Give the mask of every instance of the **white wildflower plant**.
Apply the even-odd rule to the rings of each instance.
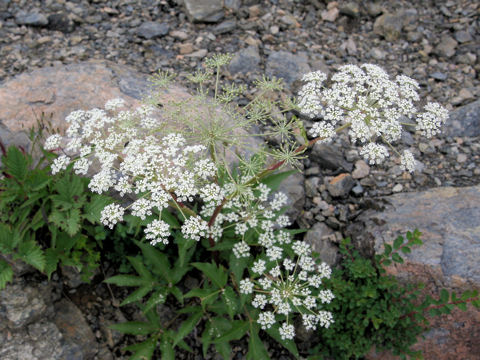
[[[306,74],[298,105],[302,113],[315,120],[307,135],[301,120],[291,114],[290,110],[298,109],[292,101],[285,101],[274,94],[282,89],[281,80],[263,78],[257,81],[253,99],[240,109],[232,100],[242,94],[243,87],[232,83],[221,88],[219,71],[232,57],[217,54],[205,63],[205,70],[188,77],[198,89],[193,96],[178,95],[169,100],[162,98],[173,77],[165,73],[156,74],[151,80],[156,92],[140,107],[132,108],[122,99],[108,99],[103,109],[77,110],[68,115],[65,136],[53,135],[46,140],[45,149],[59,154],[50,167],[53,174],[63,171],[70,165],[75,174],[90,176],[89,191],[100,194],[114,194],[121,199],[104,207],[98,221],[110,229],[132,217],[143,227],[143,237],[134,242],[140,247],[146,265],[138,258],[128,257],[139,277],[117,276],[107,281],[122,286],[139,286],[124,303],[139,302],[149,322],[154,321],[156,305],[171,296],[188,305],[179,315],[189,317],[179,328],[190,331],[203,318],[208,317],[202,338],[206,345],[217,344],[225,333],[235,331],[235,339],[250,335],[255,353],[266,353],[258,334],[263,330],[295,354],[295,327],[299,320],[307,330],[330,327],[335,321],[335,315],[325,309],[336,295],[325,285],[332,272],[327,264],[318,262],[307,243],[298,240],[299,230],[291,229],[292,221],[285,213],[291,205],[286,194],[278,190],[280,182],[296,170],[278,171],[286,165],[297,166],[309,147],[319,141],[331,141],[341,130],[347,130],[352,141],[362,146],[360,152],[370,164],[380,164],[393,153],[399,155],[402,170],[415,171],[415,159],[410,149],[397,154],[392,144],[401,138],[405,119],[416,117],[416,130],[428,137],[436,135],[448,116],[447,111],[437,104],[427,104],[424,113],[417,115],[414,103],[418,101],[418,83],[402,75],[391,81],[383,70],[373,65],[345,66],[329,79],[321,72]],[[183,344],[170,329],[160,329],[157,324],[150,323],[153,332],[144,331],[151,338],[142,344]],[[279,144],[274,150],[250,140],[265,134],[276,139]],[[203,274],[200,285],[184,293],[186,286],[178,286],[188,276],[199,278],[198,269]],[[253,134],[249,131],[255,126],[266,130],[264,134]],[[213,99],[206,96],[208,83],[213,83]]]
[[[330,142],[342,130],[347,129],[351,142],[362,146],[360,153],[370,164],[380,164],[393,153],[400,158],[402,168],[412,173],[415,169],[415,160],[411,151],[405,150],[402,154],[396,150],[393,144],[402,138],[402,132],[411,127],[415,128],[420,134],[429,138],[439,133],[442,125],[448,120],[448,111],[437,103],[426,103],[423,112],[419,113],[415,105],[420,99],[418,92],[420,86],[415,80],[403,75],[397,76],[394,80],[390,79],[387,73],[377,65],[369,64],[358,65],[346,65],[339,67],[338,71],[328,79],[326,74],[318,71],[303,76],[304,85],[300,92],[299,108],[301,112],[315,121],[308,133],[319,142]]]

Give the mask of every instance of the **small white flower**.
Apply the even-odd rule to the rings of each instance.
[[[154,220],[148,224],[144,231],[146,235],[146,239],[149,240],[151,245],[154,246],[158,243],[168,244],[168,238],[170,234],[170,228],[168,224],[162,220]]]
[[[258,294],[256,295],[255,295],[254,299],[252,302],[252,306],[254,306],[256,308],[264,309],[265,305],[267,304],[267,300],[265,295],[263,294]]]
[[[66,169],[70,161],[70,159],[68,156],[64,155],[60,155],[60,156],[56,158],[53,162],[51,167],[52,173],[53,174],[55,174],[61,171]]]
[[[207,222],[202,219],[198,216],[191,216],[190,218],[186,219],[184,223],[181,228],[182,234],[187,238],[199,241],[201,237],[204,237],[208,228]]]
[[[266,264],[264,260],[258,259],[260,260],[255,261],[252,267],[252,271],[258,274],[263,274],[266,269]]]
[[[414,172],[415,171],[416,161],[412,153],[408,150],[404,150],[404,151],[401,157],[401,167],[402,169],[410,172]]]
[[[246,244],[243,240],[242,242],[237,243],[234,245],[232,250],[236,258],[248,258],[250,255],[250,248],[247,243]]]
[[[62,138],[59,134],[56,134],[49,136],[46,140],[44,144],[44,149],[47,150],[52,150],[56,149],[61,146],[60,145]]]
[[[124,208],[119,205],[120,204],[112,204],[108,205],[102,210],[101,214],[101,218],[100,221],[106,226],[107,226],[111,229],[113,229],[114,225],[123,220],[124,210]]]
[[[275,246],[274,246],[267,248],[266,253],[266,254],[270,261],[274,261],[279,260],[282,256],[282,248]]]
[[[267,330],[268,329],[274,324],[275,324],[275,316],[272,312],[268,311],[260,313],[257,321],[260,325],[263,330]]]
[[[240,293],[245,294],[250,294],[253,292],[254,284],[248,279],[242,279],[240,282]]]
[[[371,164],[381,164],[388,155],[388,152],[385,146],[375,143],[371,142],[366,145],[361,149],[360,154]]]
[[[285,340],[291,340],[294,338],[295,334],[295,330],[293,325],[289,324],[286,322],[285,321],[279,329],[279,332],[282,339]]]

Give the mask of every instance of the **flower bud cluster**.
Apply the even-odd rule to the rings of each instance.
[[[429,103],[424,107],[425,111],[417,115],[415,104],[420,100],[418,93],[419,86],[416,81],[406,76],[397,76],[393,81],[382,68],[372,64],[364,64],[360,66],[352,65],[341,66],[336,74],[331,77],[329,87],[324,86],[328,78],[323,72],[315,72],[305,75],[303,79],[306,83],[301,90],[299,105],[301,112],[313,119],[319,119],[313,125],[309,132],[310,136],[323,138],[319,141],[327,142],[332,140],[340,129],[347,128],[352,144],[357,142],[363,145],[361,153],[370,164],[378,164],[384,161],[389,155],[388,147],[399,156],[403,168],[411,172],[415,171],[415,161],[411,152],[407,151],[400,155],[391,144],[401,138],[404,126],[415,126],[417,131],[429,138],[439,133],[441,127],[448,118],[448,111],[437,103]],[[408,119],[417,121],[412,123]]]

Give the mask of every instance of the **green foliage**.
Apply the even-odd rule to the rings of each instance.
[[[4,154],[0,170],[4,175],[0,182],[0,254],[9,255],[15,260],[20,260],[32,266],[50,277],[60,264],[72,266],[81,272],[83,280],[87,281],[95,269],[99,265],[103,226],[99,224],[100,212],[104,206],[113,201],[108,197],[87,192],[88,179],[75,175],[71,169],[55,176],[50,176],[50,167],[45,165],[45,160],[55,156],[43,150],[43,158],[35,164],[32,156],[11,145]],[[10,266],[2,261],[0,271],[0,290],[12,277]]]
[[[315,359],[323,358],[350,359],[359,358],[367,354],[374,346],[378,351],[389,350],[395,355],[414,358],[422,358],[421,353],[410,349],[429,325],[428,317],[449,313],[455,307],[466,311],[468,302],[478,306],[478,292],[465,292],[459,300],[455,293],[442,289],[437,300],[427,296],[422,299],[421,292],[422,284],[402,286],[395,277],[387,275],[385,267],[393,263],[404,263],[401,254],[411,253],[411,246],[422,244],[420,231],[407,232],[406,239],[400,235],[392,244],[385,244],[383,253],[375,256],[374,260],[363,258],[352,246],[347,238],[341,244],[341,251],[344,257],[341,268],[335,269],[328,283],[336,297],[326,308],[335,313],[335,322],[327,329],[319,330],[320,342],[313,350]]]

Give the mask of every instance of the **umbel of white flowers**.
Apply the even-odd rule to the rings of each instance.
[[[316,121],[308,132],[311,136],[324,138],[320,141],[329,142],[337,135],[339,129],[349,128],[348,133],[352,142],[362,144],[361,154],[371,164],[380,164],[389,154],[389,149],[400,156],[402,168],[411,172],[415,171],[415,160],[412,153],[406,149],[401,155],[391,144],[401,138],[404,126],[414,126],[417,131],[428,138],[440,132],[441,125],[448,119],[448,111],[437,103],[429,103],[424,107],[425,112],[418,114],[415,105],[420,99],[418,93],[419,85],[415,80],[403,75],[397,76],[394,80],[390,80],[388,74],[378,66],[370,64],[364,64],[360,66],[352,65],[341,66],[337,72],[327,82],[327,75],[319,71],[307,74],[302,78],[306,83],[300,91],[299,107],[303,113]],[[415,122],[405,121],[410,119]]]

